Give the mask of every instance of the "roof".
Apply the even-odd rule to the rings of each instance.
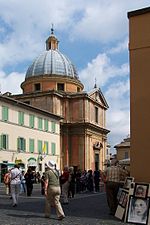
[[[26,73],[26,78],[43,75],[59,75],[72,77],[78,79],[77,71],[76,71],[75,67],[69,59],[58,50],[56,49],[57,50],[49,49],[51,50],[46,50],[39,55],[33,62],[29,67]]]
[[[97,88],[92,89],[89,93],[88,91],[88,96],[91,97],[95,95],[97,103],[98,102],[102,102],[105,107],[108,108],[109,108],[109,107],[105,98],[101,90],[102,89],[95,87]]]
[[[51,32],[51,34],[46,41],[46,50],[41,53],[33,62],[29,67],[26,73],[26,79],[30,77],[37,76],[50,75],[48,76],[55,75],[60,75],[67,76],[78,79],[77,71],[76,71],[75,67],[69,59],[58,50],[58,45],[59,41],[58,40],[54,34],[54,31],[52,27]]]
[[[50,116],[55,119],[58,120],[60,120],[64,118],[60,116],[59,116],[44,110],[34,107],[30,105],[14,99],[13,98],[2,95],[0,95],[0,100],[1,102],[5,102],[9,104],[12,104],[14,106],[20,107],[25,109],[28,110],[38,113],[42,114],[49,117]]]
[[[143,8],[129,12],[128,12],[127,16],[128,14],[128,18],[135,16],[142,15],[140,14],[150,13],[150,7],[145,7],[147,8]]]
[[[114,148],[119,148],[126,147],[130,147],[130,138],[128,137],[129,138],[125,138],[121,143],[114,146]]]

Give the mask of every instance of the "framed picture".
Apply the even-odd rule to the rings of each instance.
[[[119,190],[117,194],[117,197],[118,203],[122,192],[122,190],[125,190],[123,188],[119,188]]]
[[[121,192],[118,202],[118,204],[124,208],[125,208],[127,203],[128,197],[128,191],[124,189],[122,189]]]
[[[134,196],[138,197],[145,198],[147,197],[148,193],[149,184],[137,183],[135,183],[134,192]]]
[[[144,224],[146,225],[148,221],[149,205],[149,198],[144,198],[146,199],[142,198],[136,197],[132,195],[130,195],[129,200],[129,202],[127,212],[126,222],[129,223],[140,224]]]
[[[127,189],[119,188],[118,195],[117,194],[118,204],[117,209],[115,214],[115,218],[116,217],[120,219],[123,220],[125,215],[127,202],[128,201],[129,191]]]
[[[128,189],[130,189],[131,185],[131,184],[134,180],[134,178],[132,177],[126,177],[125,182],[123,188]]]

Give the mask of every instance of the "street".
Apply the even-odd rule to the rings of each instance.
[[[20,195],[19,199],[19,203],[17,207],[13,208],[12,205],[12,201],[9,196],[5,195],[5,189],[4,185],[0,185],[0,224],[5,225],[49,225],[47,224],[56,225],[60,225],[58,224],[67,225],[108,225],[119,225],[128,224],[122,222],[113,216],[108,215],[109,211],[107,205],[106,199],[105,192],[96,193],[92,193],[76,194],[75,198],[70,200],[69,205],[63,205],[63,207],[66,217],[63,221],[58,221],[54,209],[52,209],[52,214],[51,219],[47,218],[44,218],[44,197],[40,193],[40,184],[34,184],[33,195],[30,197],[25,197],[24,193]]]

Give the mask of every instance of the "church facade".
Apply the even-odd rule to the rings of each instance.
[[[64,165],[74,166],[75,169],[87,170],[88,169],[104,169],[104,162],[106,158],[107,140],[107,135],[109,131],[106,127],[106,111],[109,107],[101,90],[95,86],[90,92],[84,91],[84,86],[79,79],[75,66],[72,63],[66,56],[59,51],[58,46],[58,40],[54,34],[53,29],[51,29],[51,35],[46,41],[46,50],[39,55],[28,68],[24,82],[20,85],[24,93],[11,96],[15,99],[62,117],[60,125],[60,168],[63,169]]]

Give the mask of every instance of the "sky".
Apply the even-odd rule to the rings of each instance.
[[[23,93],[19,85],[24,81],[26,72],[29,66],[39,54],[45,50],[45,42],[51,32],[52,23],[53,25],[55,34],[59,41],[59,50],[70,59],[77,69],[80,81],[84,84],[84,90],[87,92],[94,88],[95,82],[102,92],[110,108],[106,111],[106,128],[111,131],[108,135],[108,143],[111,147],[111,152],[115,153],[114,145],[118,144],[130,134],[130,87],[129,56],[128,44],[129,40],[129,21],[127,17],[128,12],[147,7],[149,7],[149,0],[67,0],[4,0],[0,0],[0,89],[1,93],[10,92],[13,94]]]

